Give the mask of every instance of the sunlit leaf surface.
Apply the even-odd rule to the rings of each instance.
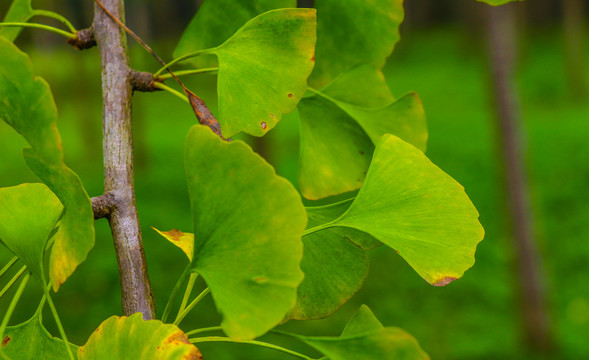
[[[195,236],[193,270],[201,274],[210,289],[218,309],[223,315],[223,329],[231,337],[249,339],[259,336],[278,324],[295,304],[297,288],[304,276],[299,267],[303,252],[301,238],[307,219],[300,197],[292,185],[286,180],[276,175],[273,168],[241,141],[223,142],[206,127],[196,126],[191,129],[187,138],[185,160],[194,224]]]
[[[292,112],[307,89],[306,80],[314,66],[315,36],[315,9],[280,9],[267,12],[249,21],[224,43],[209,52],[216,54],[219,61],[218,82],[219,112],[220,122],[224,136],[230,137],[242,131],[255,136],[261,136],[274,127],[285,113]]]
[[[52,336],[43,326],[40,321],[40,317],[36,315],[24,323],[14,326],[10,326],[6,329],[2,343],[2,354],[0,354],[0,359],[21,360],[37,360],[41,359],[48,360],[70,360],[63,340]],[[72,351],[76,351],[77,346],[70,344]]]
[[[181,359],[200,360],[202,357],[197,347],[189,343],[187,336],[176,325],[165,324],[158,320],[143,320],[141,312],[128,317],[113,316],[103,322],[92,334],[85,345],[79,348],[77,354],[79,360],[126,360],[130,359],[143,360],[174,360]]]
[[[426,281],[437,286],[442,286],[462,276],[464,272],[474,264],[474,255],[477,244],[483,239],[484,231],[478,220],[478,212],[464,191],[463,187],[431,162],[420,150],[392,135],[384,135],[378,144],[367,176],[363,185],[351,206],[333,225],[344,226],[365,232],[397,251]]]

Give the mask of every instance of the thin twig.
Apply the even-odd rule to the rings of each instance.
[[[220,126],[216,118],[212,114],[204,102],[198,96],[188,89],[186,87],[174,73],[169,68],[165,68],[180,86],[181,86],[189,100],[192,107],[199,122],[204,125],[210,127],[212,131],[226,141],[221,132]],[[103,9],[106,14],[122,28],[142,46],[146,50],[164,67],[167,66],[165,62],[138,36],[116,17],[107,10],[100,0],[95,0],[96,3]]]

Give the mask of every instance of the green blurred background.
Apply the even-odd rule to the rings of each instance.
[[[371,252],[371,270],[362,290],[331,318],[325,320],[285,323],[284,328],[315,335],[337,335],[360,304],[367,304],[385,325],[402,327],[414,335],[433,359],[527,359],[534,358],[579,359],[589,357],[589,190],[589,98],[577,89],[588,84],[587,72],[572,77],[579,83],[568,81],[566,36],[562,5],[567,1],[533,0],[513,5],[518,21],[517,85],[524,128],[523,136],[537,244],[543,264],[542,273],[555,347],[551,354],[531,353],[524,337],[516,269],[517,257],[510,231],[491,82],[483,21],[486,5],[469,0],[406,0],[407,18],[401,30],[402,39],[384,69],[392,93],[398,97],[411,90],[417,91],[426,109],[430,138],[427,155],[462,184],[479,211],[487,237],[478,247],[475,266],[461,279],[441,289],[428,285],[391,249],[379,248]],[[136,93],[133,105],[136,166],[136,192],[147,260],[159,315],[185,263],[184,255],[149,228],[191,230],[190,210],[183,166],[184,137],[195,121],[191,108],[167,93]],[[59,127],[63,140],[67,164],[80,175],[91,197],[102,194],[101,93],[98,49],[77,52],[55,35],[26,30],[16,43],[31,55],[36,72],[50,83],[59,111]],[[105,317],[121,313],[119,281],[110,230],[105,219],[96,222],[97,242],[88,259],[54,297],[71,341],[81,345]],[[128,24],[163,57],[168,60],[184,26],[198,7],[198,1],[128,0]],[[247,140],[277,168],[277,172],[296,184],[298,145],[298,126],[295,114],[287,117],[262,141]],[[39,181],[25,166],[21,152],[27,143],[2,121],[0,125],[0,187]],[[286,355],[243,345],[202,344],[205,359],[288,359]],[[92,1],[35,0],[33,6],[62,12],[80,29],[92,23]],[[185,330],[218,324],[220,320],[209,297],[182,323]],[[198,76],[186,80],[187,85],[215,108],[214,76]],[[16,324],[32,315],[41,294],[30,285],[11,323]],[[137,70],[155,71],[159,66],[146,52],[130,40],[131,62]],[[588,37],[584,36],[580,56],[587,58]],[[0,248],[0,264],[11,258],[7,250]],[[0,1],[0,18],[5,13],[10,1]],[[56,335],[50,315],[45,316],[47,327]],[[0,316],[6,309],[8,298],[0,300]],[[313,356],[312,351],[299,345],[292,345]],[[283,338],[267,337],[271,341],[284,342]],[[585,35],[587,27],[578,30]]]

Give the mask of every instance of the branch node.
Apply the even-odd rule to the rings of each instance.
[[[142,72],[131,70],[129,74],[131,84],[133,91],[149,92],[160,91],[162,90],[154,86],[156,80],[152,74],[148,72]]]
[[[94,197],[91,199],[93,212],[94,214],[94,219],[109,218],[116,205],[116,201],[115,196],[112,192],[108,192],[98,197]]]
[[[94,27],[92,26],[89,28],[81,30],[76,33],[76,39],[68,39],[67,42],[75,48],[81,50],[89,49],[97,45],[94,35]]]

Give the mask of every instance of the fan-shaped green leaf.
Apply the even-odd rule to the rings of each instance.
[[[176,229],[168,231],[161,231],[157,229],[152,227],[156,231],[170,242],[182,250],[186,255],[190,261],[192,261],[194,248],[194,234],[182,232]]]
[[[359,335],[364,333],[371,332],[377,330],[383,329],[383,326],[373,313],[368,306],[362,305],[359,309],[353,316],[348,323],[342,332],[341,337]]]
[[[430,357],[421,349],[416,339],[402,329],[391,327],[383,327],[368,307],[362,306],[358,312],[353,316],[340,337],[317,337],[295,336],[324,354],[331,360],[346,360],[350,359],[359,360],[426,360]]]
[[[267,12],[249,21],[222,45],[207,52],[217,54],[219,63],[218,80],[219,114],[222,131],[225,137],[230,137],[241,131],[257,136],[261,136],[274,127],[284,114],[293,111],[307,89],[306,80],[314,65],[315,27],[315,9],[280,9]]]
[[[185,160],[195,231],[193,270],[201,274],[208,285],[219,310],[223,315],[223,328],[230,337],[250,339],[261,335],[279,323],[295,304],[297,287],[304,277],[299,267],[302,256],[302,246],[301,237],[306,225],[306,214],[299,195],[289,182],[277,176],[273,168],[241,141],[224,142],[204,126],[195,126],[190,131],[187,138]]]
[[[48,239],[63,211],[63,206],[55,195],[44,184],[23,184],[16,187],[0,188],[0,241],[24,262],[40,283],[44,286],[43,263],[43,258]]]
[[[366,174],[375,143],[381,135],[388,133],[396,135],[424,150],[426,145],[427,133],[424,111],[417,95],[412,93],[386,106],[378,108],[368,108],[350,104],[333,98],[322,91],[313,96],[303,98],[299,105],[301,128],[301,140],[299,164],[299,183],[302,195],[309,199],[318,199],[357,189],[361,186]],[[336,94],[347,95],[336,86],[325,88]],[[361,87],[358,92],[364,92]],[[369,89],[368,93],[375,93]]]
[[[3,22],[26,22],[34,15],[33,10],[31,4],[31,0],[14,0],[11,6],[5,16]],[[23,28],[21,27],[0,27],[0,36],[4,37],[12,42],[18,37]]]
[[[26,162],[30,169],[45,182],[60,199],[66,210],[57,233],[49,261],[49,274],[53,288],[56,292],[63,282],[75,271],[76,267],[86,259],[88,253],[94,244],[94,220],[91,202],[78,176],[63,163],[55,165],[47,165],[37,158],[30,149],[25,149],[24,154]]]
[[[273,9],[284,8],[296,8],[296,0],[251,0],[245,1],[223,0],[208,0],[203,2],[198,11],[185,30],[174,52],[174,57],[176,58],[198,50],[206,49],[218,46],[226,40],[248,21],[258,15]],[[198,67],[207,67],[216,66],[216,60],[208,57],[189,58],[188,61]]]
[[[416,93],[411,93],[387,106],[379,108],[366,108],[337,101],[338,106],[348,113],[365,131],[374,143],[377,143],[380,137],[384,134],[393,134],[422,150],[425,151],[427,139],[427,129],[425,119],[425,114],[420,100]]]
[[[354,336],[336,338],[324,337],[300,337],[304,342],[324,354],[331,360],[372,360],[376,359],[383,360],[425,360],[430,358],[420,347],[416,339],[402,329],[391,327],[386,327],[381,330]]]
[[[70,360],[63,340],[52,336],[44,327],[41,322],[41,318],[37,314],[22,324],[7,327],[2,342],[2,351],[0,354],[0,358],[14,360],[36,360],[40,359],[53,360]],[[71,350],[76,351],[77,346],[70,343]]]
[[[61,139],[56,127],[57,111],[49,86],[42,78],[34,76],[32,72],[32,64],[28,56],[22,52],[13,44],[0,36],[0,118],[22,135],[33,148],[37,157],[47,164],[57,164],[63,162],[63,156]]]
[[[368,272],[368,258],[363,249],[346,239],[330,231],[325,231],[308,235],[303,238],[304,247],[303,258],[301,265],[305,277],[298,289],[298,296],[296,305],[289,314],[289,318],[301,320],[325,318],[337,311],[354,294],[359,290]]]
[[[94,243],[94,222],[91,202],[77,175],[64,164],[61,140],[56,126],[57,112],[49,87],[44,80],[33,75],[30,59],[9,41],[0,36],[0,100],[0,118],[10,125],[26,139],[33,149],[25,149],[25,158],[30,168],[46,183],[62,202],[66,210],[56,237],[49,263],[49,275],[53,288],[56,292],[59,287],[86,257]]]
[[[462,276],[464,272],[474,264],[474,254],[478,243],[483,239],[484,231],[478,220],[478,212],[464,191],[463,187],[431,162],[420,150],[392,135],[384,135],[378,144],[365,182],[351,206],[333,225],[350,227],[367,233],[394,249],[428,282],[437,286],[442,286]]]
[[[307,199],[317,199],[354,190],[360,187],[365,177],[373,150],[373,145],[370,139],[356,122],[335,104],[322,97],[316,95],[302,99],[298,106],[301,121],[300,138],[299,170],[298,179],[301,192]]]
[[[323,224],[329,223],[335,220],[345,213],[352,203],[354,198],[332,204],[322,206],[308,207],[306,209],[309,219],[309,228]],[[383,244],[366,233],[351,228],[339,227],[333,227],[321,232],[332,232],[348,239],[366,250],[373,249]]]
[[[126,360],[130,359],[143,360],[151,360],[202,359],[200,352],[194,345],[190,344],[186,335],[176,325],[165,324],[158,320],[143,320],[141,312],[128,317],[113,316],[103,322],[92,334],[85,345],[79,348],[77,354],[79,360]]]
[[[363,64],[341,74],[325,87],[320,90],[331,98],[336,99],[340,102],[363,107],[373,108],[382,107],[391,104],[395,100],[381,70],[369,64]]]
[[[360,64],[368,63],[378,68],[383,66],[387,57],[391,54],[394,46],[399,39],[399,33],[398,29],[404,17],[403,4],[402,0],[317,0],[315,4],[318,13],[316,66],[309,80],[312,87],[319,88],[324,87],[340,74]]]

